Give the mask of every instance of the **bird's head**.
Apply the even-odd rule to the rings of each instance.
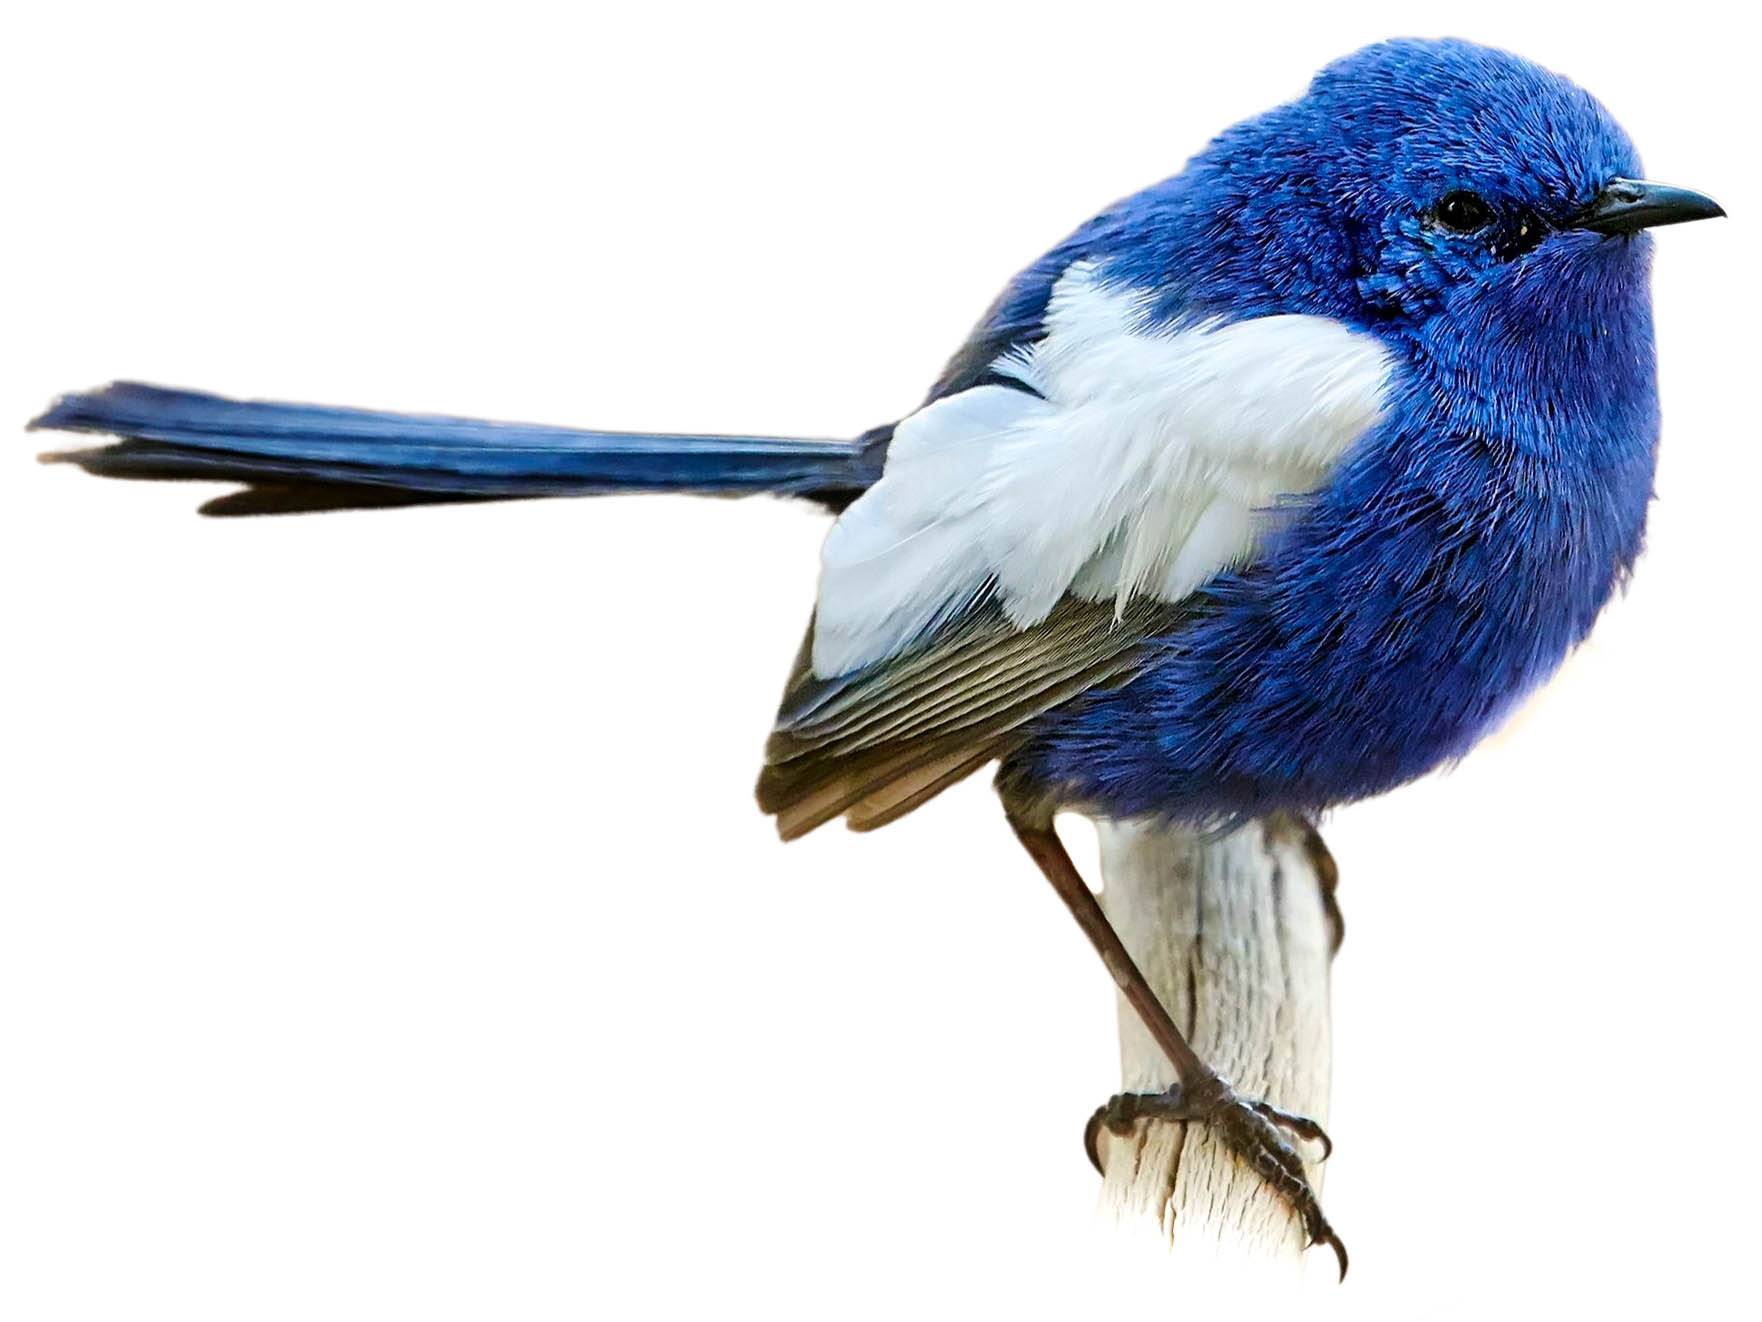
[[[1332,160],[1317,155],[1344,215],[1358,228],[1362,247],[1359,288],[1367,302],[1411,313],[1492,297],[1516,298],[1527,284],[1540,289],[1554,272],[1570,282],[1572,269],[1604,269],[1612,280],[1646,265],[1649,227],[1724,214],[1700,193],[1644,181],[1637,150],[1598,100],[1568,80],[1512,55],[1460,41],[1408,41],[1379,44],[1340,61],[1320,73],[1301,105],[1313,140],[1332,144]]]
[[[1650,247],[1647,228],[1723,214],[1704,194],[1645,181],[1631,140],[1597,100],[1568,80],[1516,56],[1457,40],[1396,40],[1366,48],[1323,69],[1302,98],[1225,132],[1202,154],[1170,204],[1210,219],[1194,251],[1164,255],[1214,287],[1184,291],[1195,302],[1259,303],[1262,310],[1319,311],[1423,339],[1470,319],[1504,330],[1644,303]]]

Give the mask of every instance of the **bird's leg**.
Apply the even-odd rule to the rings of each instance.
[[[1177,1082],[1163,1094],[1117,1094],[1091,1117],[1084,1135],[1091,1161],[1101,1170],[1097,1138],[1102,1127],[1120,1135],[1129,1132],[1139,1119],[1157,1118],[1209,1125],[1230,1150],[1259,1173],[1302,1219],[1310,1244],[1326,1243],[1335,1251],[1343,1279],[1347,1265],[1346,1249],[1325,1218],[1288,1135],[1322,1144],[1326,1156],[1332,1144],[1316,1122],[1281,1110],[1264,1101],[1242,1097],[1196,1054],[1124,946],[1093,892],[1088,887],[1053,829],[1050,814],[1020,810],[1006,799],[1006,811],[1015,833],[1096,948],[1123,995],[1174,1066]]]

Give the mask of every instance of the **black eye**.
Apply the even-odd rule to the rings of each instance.
[[[1493,210],[1481,197],[1467,190],[1456,190],[1444,196],[1438,203],[1434,213],[1437,222],[1446,228],[1461,233],[1471,233],[1484,227],[1493,220]]]

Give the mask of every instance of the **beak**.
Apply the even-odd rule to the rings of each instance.
[[[1629,234],[1645,228],[1725,216],[1726,212],[1708,196],[1694,191],[1653,182],[1618,177],[1610,180],[1601,193],[1571,221],[1569,227],[1588,230],[1606,235]]]

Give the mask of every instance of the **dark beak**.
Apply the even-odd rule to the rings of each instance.
[[[1597,197],[1571,221],[1570,227],[1589,230],[1606,235],[1630,234],[1644,228],[1726,216],[1725,211],[1708,196],[1694,191],[1658,183],[1617,177],[1611,180]]]

